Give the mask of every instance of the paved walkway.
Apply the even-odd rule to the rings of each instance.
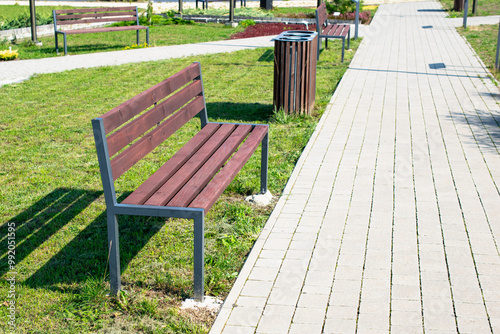
[[[499,194],[500,176],[500,90],[491,81],[478,59],[444,15],[438,2],[418,2],[381,6],[368,32],[295,169],[284,192],[249,256],[210,333],[471,333],[500,333],[500,198]]]

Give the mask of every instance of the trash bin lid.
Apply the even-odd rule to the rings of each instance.
[[[318,32],[312,31],[304,31],[299,30],[295,31],[287,31],[283,32],[271,41],[293,41],[302,42],[311,41],[316,37],[317,33]]]

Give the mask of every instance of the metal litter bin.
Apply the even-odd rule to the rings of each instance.
[[[317,32],[309,31],[286,31],[277,36],[274,40],[275,44],[274,53],[274,82],[273,103],[275,110],[283,109],[288,114],[306,114],[310,115],[314,106],[316,86],[317,40]]]

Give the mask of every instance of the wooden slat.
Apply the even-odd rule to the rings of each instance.
[[[109,111],[102,116],[106,133],[109,133],[117,128],[146,109],[164,98],[194,79],[200,76],[201,73],[199,63],[194,63],[186,68],[154,86],[139,94],[133,98],[125,102]]]
[[[124,6],[122,7],[102,7],[82,8],[71,9],[59,10],[55,10],[56,15],[57,14],[72,13],[99,12],[120,11],[127,10],[131,10],[135,11],[137,7],[133,6]]]
[[[135,11],[117,12],[105,12],[101,13],[99,12],[98,11],[86,14],[78,14],[74,15],[72,14],[56,15],[57,22],[61,21],[78,19],[91,18],[115,17],[118,16],[131,16],[135,17],[136,16]]]
[[[58,21],[57,24],[59,26],[67,25],[80,24],[104,23],[114,22],[131,21],[136,21],[136,18],[132,17],[109,17],[111,18],[101,19],[88,19],[80,20],[62,21]]]
[[[232,124],[223,124],[218,130],[180,169],[154,194],[145,202],[145,205],[155,205],[160,206],[164,205],[174,197],[177,193],[196,173],[219,148],[232,133],[235,130],[236,126]]]
[[[134,25],[132,26],[111,27],[101,28],[82,29],[72,30],[59,30],[57,31],[62,31],[66,33],[68,35],[78,34],[93,33],[108,32],[115,31],[121,31],[140,30],[144,30],[148,28],[144,26],[138,26]]]
[[[319,26],[322,27],[325,22],[326,22],[327,18],[326,4],[323,2],[317,9],[316,14],[318,18]]]
[[[200,80],[190,84],[163,101],[142,115],[131,121],[121,128],[109,135],[107,139],[109,155],[111,157],[132,142],[151,128],[156,125],[179,109],[201,93],[203,88]]]
[[[216,201],[249,159],[258,147],[264,137],[268,132],[268,126],[256,126],[240,148],[238,150],[230,160],[213,179],[198,195],[189,206],[195,208],[203,208],[207,213]]]
[[[235,151],[243,141],[251,130],[252,126],[250,125],[238,125],[238,127],[224,143],[203,166],[197,172],[175,196],[168,202],[167,206],[180,207],[187,207],[190,203],[206,185]]]
[[[126,204],[143,204],[185,164],[206,142],[215,132],[219,129],[220,125],[215,123],[209,123],[199,132],[152,175],[140,186],[121,203]]]
[[[187,122],[195,115],[205,108],[203,97],[197,97],[184,108],[162,123],[156,128],[145,135],[139,140],[114,158],[111,162],[111,166],[114,180],[115,180],[165,140]]]

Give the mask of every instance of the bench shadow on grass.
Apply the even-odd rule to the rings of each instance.
[[[73,284],[83,282],[90,278],[97,278],[104,277],[108,271],[107,256],[108,251],[107,244],[106,213],[104,209],[101,214],[56,254],[26,280],[24,284],[33,288],[46,288],[50,290],[60,290],[59,284],[65,285],[65,291],[74,293],[79,288]],[[16,259],[17,263],[29,257],[32,252],[50,238],[54,237],[59,230],[64,227],[71,228],[71,221],[101,196],[103,191],[93,191],[78,189],[58,188],[8,222],[16,222],[17,227],[16,234]],[[121,267],[122,273],[131,261],[158,231],[164,221],[147,217],[119,216],[121,260]],[[5,274],[9,269],[3,265],[0,269],[0,274]]]
[[[211,121],[216,120],[222,120],[226,122],[261,123],[268,123],[273,114],[272,97],[270,95],[270,104],[254,103],[244,103],[222,102],[218,102],[206,103],[208,116]]]

